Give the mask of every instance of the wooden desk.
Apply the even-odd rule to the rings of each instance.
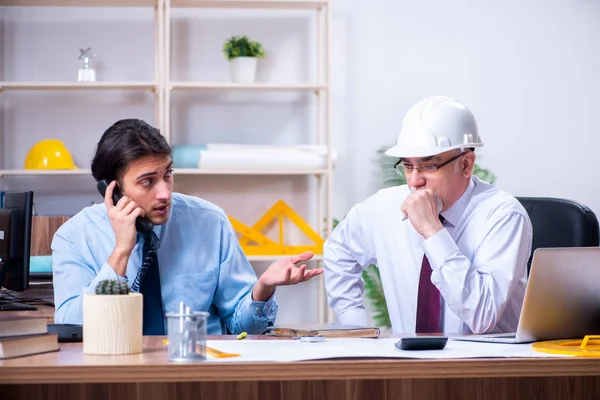
[[[82,354],[81,344],[64,344],[59,352],[33,356],[0,362],[0,398],[4,400],[31,399],[141,399],[145,400],[166,399],[246,399],[250,400],[269,399],[471,399],[596,399],[600,397],[600,359],[584,358],[435,360],[367,360],[363,359],[285,363],[213,363],[179,364],[167,362],[166,350],[161,337],[146,337],[143,354],[130,356],[87,356]],[[248,340],[268,338],[252,335]]]

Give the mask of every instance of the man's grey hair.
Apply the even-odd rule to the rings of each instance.
[[[465,149],[458,148],[460,149],[455,149],[455,151],[453,153],[454,156],[458,156],[456,155],[464,153],[471,151],[469,152],[474,152],[474,149],[472,148],[463,148]],[[455,160],[454,165],[454,169],[456,173],[460,172],[460,165],[458,161],[460,161],[460,158],[459,158]]]

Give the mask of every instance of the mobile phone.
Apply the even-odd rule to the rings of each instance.
[[[136,220],[136,228],[138,232],[145,233],[152,231],[153,225],[151,221],[143,217],[139,216]],[[109,183],[107,180],[101,180],[97,182],[97,187],[103,198]],[[118,186],[119,185],[115,185],[113,192],[112,198],[115,205],[119,201],[122,195]]]
[[[444,349],[448,341],[448,337],[442,336],[416,336],[414,337],[406,337],[401,339],[395,343],[396,347],[401,350],[439,350]]]

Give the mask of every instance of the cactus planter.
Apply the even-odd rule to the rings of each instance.
[[[142,353],[143,299],[141,294],[130,292],[126,282],[115,280],[108,280],[99,282],[96,288],[96,294],[85,294],[83,298],[83,350],[84,354],[105,355],[117,355]]]
[[[98,283],[94,292],[98,295],[126,295],[130,293],[127,281],[115,280],[105,280]]]

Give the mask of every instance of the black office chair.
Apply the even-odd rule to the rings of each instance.
[[[533,228],[533,234],[532,255],[528,262],[528,273],[530,268],[533,254],[536,248],[559,247],[591,247],[600,245],[599,221],[593,211],[583,204],[570,200],[554,198],[522,197],[517,197],[518,201],[524,206],[530,218]]]

